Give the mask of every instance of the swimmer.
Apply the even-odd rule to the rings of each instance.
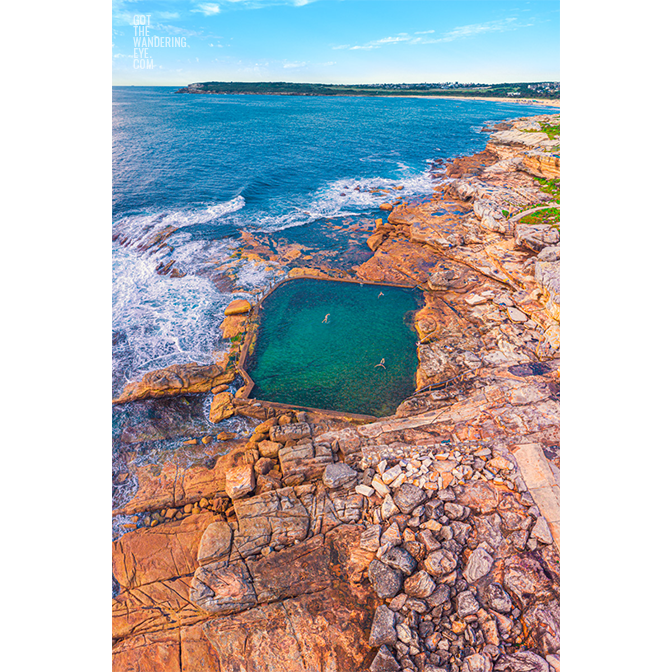
[[[330,316],[330,314],[326,314],[325,318],[323,319],[322,323],[328,323],[328,320]]]
[[[375,368],[381,366],[386,369],[385,364],[385,358],[382,358],[380,362],[373,367]]]
[[[379,299],[381,297],[384,296],[384,293],[381,291],[378,296]]]

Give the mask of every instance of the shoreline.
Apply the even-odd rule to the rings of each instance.
[[[522,104],[531,105],[541,105],[547,107],[555,107],[560,108],[560,100],[520,98],[473,96],[429,96],[407,95],[400,95],[398,96],[377,96],[380,97],[395,97],[418,98],[448,99],[465,100],[476,100]]]
[[[323,94],[317,93],[260,92],[228,92],[192,90],[181,89],[173,93],[183,93],[201,95],[244,95],[277,96],[320,97],[336,98],[341,97],[388,98],[402,98],[454,100],[475,100],[497,102],[502,102],[560,108],[560,100],[546,99],[517,98],[486,96],[432,95],[402,94],[370,94],[358,93],[354,94],[346,93]]]
[[[556,121],[552,112],[512,121],[510,130],[492,131],[484,151],[443,162],[430,200],[384,207],[366,244],[374,255],[350,268],[350,281],[378,284],[412,283],[421,287],[425,304],[414,316],[419,361],[415,392],[389,416],[361,424],[335,418],[321,410],[267,406],[228,387],[244,368],[243,341],[256,326],[253,305],[228,305],[219,329],[232,346],[214,366],[177,365],[147,374],[135,391],[138,401],[209,393],[211,430],[176,433],[190,459],[182,463],[172,450],[152,465],[134,461],[132,439],[114,482],[134,484],[130,496],[113,514],[125,532],[113,541],[113,671],[141,668],[171,672],[167,651],[184,672],[215,672],[227,665],[248,670],[269,659],[267,640],[288,632],[306,647],[273,652],[273,668],[301,672],[316,659],[333,669],[480,670],[530,668],[560,672],[559,398],[560,380],[559,284],[560,232],[552,223],[523,219],[559,199],[559,146],[537,126]],[[310,255],[311,266],[291,266],[288,278],[306,276],[332,280],[341,272]],[[253,428],[248,438],[219,422],[238,415]],[[255,240],[248,253],[268,262],[274,249]]]

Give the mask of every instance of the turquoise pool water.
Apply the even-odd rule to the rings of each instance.
[[[393,415],[400,402],[415,392],[414,378],[418,363],[416,351],[417,335],[413,328],[413,313],[423,305],[421,292],[414,289],[309,279],[295,279],[278,287],[261,303],[259,332],[254,350],[248,357],[245,368],[255,383],[251,396],[257,399],[308,407],[379,416]]]

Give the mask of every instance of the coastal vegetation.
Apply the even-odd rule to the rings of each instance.
[[[280,95],[339,96],[355,95],[360,96],[402,96],[407,95],[424,96],[495,97],[529,97],[560,100],[559,86],[548,86],[550,83],[507,83],[495,84],[425,83],[393,84],[355,84],[351,85],[283,82],[225,82],[211,81],[190,84],[186,87],[178,90],[177,93]]]
[[[519,220],[523,224],[536,224],[559,225],[560,219],[560,212],[559,208],[546,208],[548,209],[539,210],[524,216]]]

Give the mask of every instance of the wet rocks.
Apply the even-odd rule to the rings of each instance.
[[[119,404],[144,399],[169,397],[208,392],[214,387],[233,380],[234,374],[227,374],[221,366],[215,364],[206,366],[193,363],[174,365],[145,374],[139,382],[129,383],[118,398],[113,400],[112,404]]]
[[[227,307],[224,312],[225,316],[239,315],[248,313],[252,307],[249,301],[241,299],[239,299],[231,302]]]

